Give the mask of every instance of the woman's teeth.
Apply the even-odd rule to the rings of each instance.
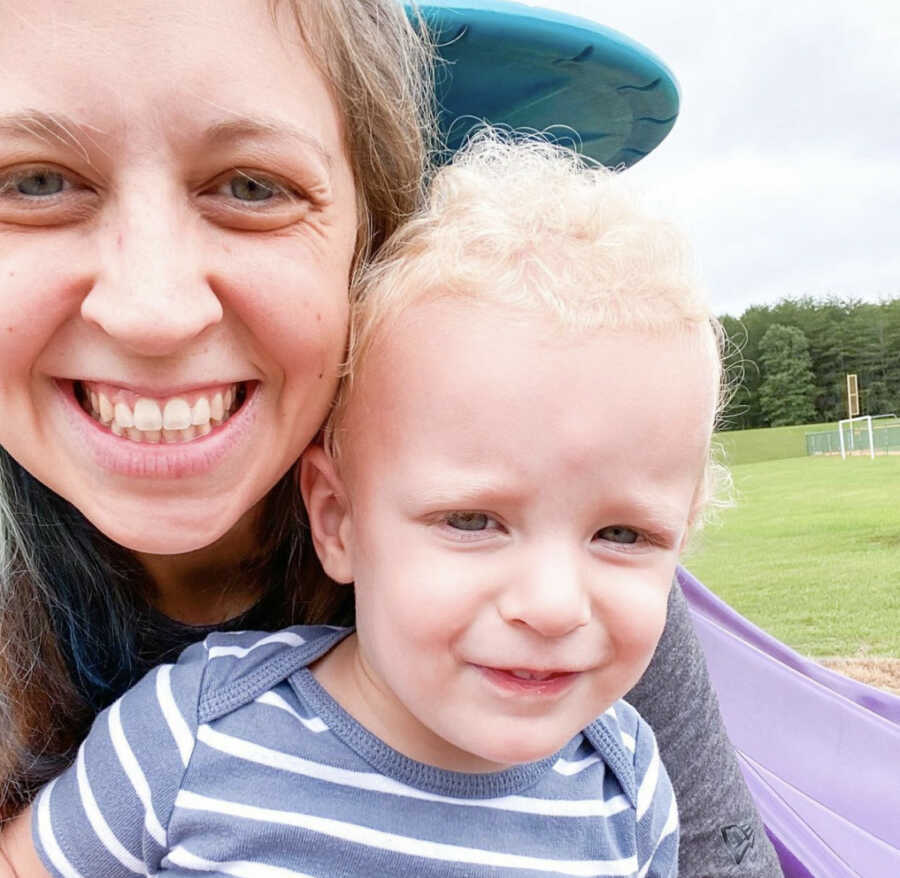
[[[86,411],[116,435],[137,442],[160,443],[188,442],[209,434],[214,427],[224,423],[243,401],[244,392],[241,384],[230,385],[207,393],[195,393],[163,399],[140,397],[121,391],[95,388],[83,383],[76,393]]]

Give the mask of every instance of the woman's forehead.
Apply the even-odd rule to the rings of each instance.
[[[63,4],[49,0],[34,0],[27,14],[9,18],[0,32],[0,67],[5,85],[0,94],[0,116],[20,117],[33,110],[58,120],[42,133],[52,138],[56,128],[74,127],[103,147],[103,140],[153,126],[188,135],[201,127],[206,137],[219,138],[251,133],[305,138],[314,146],[328,152],[341,143],[341,123],[329,89],[300,42],[295,23],[286,15],[276,26],[265,0],[142,0],[125,4],[108,4],[95,0],[76,0]]]

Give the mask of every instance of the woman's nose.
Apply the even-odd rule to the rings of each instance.
[[[81,314],[84,320],[95,325],[132,352],[148,357],[169,356],[223,318],[222,304],[205,276],[201,250],[194,234],[190,215],[179,210],[175,199],[133,199],[131,203],[109,217],[100,232],[99,264],[89,292],[82,301]]]
[[[546,549],[523,565],[518,576],[502,594],[500,600],[500,613],[508,623],[525,626],[548,638],[562,637],[587,624],[591,618],[591,601],[583,573],[577,560],[569,552]]]

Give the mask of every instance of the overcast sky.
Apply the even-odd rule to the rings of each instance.
[[[875,301],[900,297],[900,0],[796,0],[792,3],[727,0],[525,0],[531,5],[557,9],[601,22],[652,49],[674,72],[681,89],[681,113],[672,133],[655,151],[629,171],[689,231],[715,311],[738,316],[750,304],[770,304],[786,296],[833,294]]]

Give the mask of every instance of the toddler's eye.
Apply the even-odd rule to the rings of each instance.
[[[630,528],[618,525],[604,527],[595,533],[593,538],[620,544],[632,544],[638,541],[639,536],[637,532]]]
[[[242,201],[259,202],[269,200],[281,191],[280,187],[272,181],[261,177],[255,177],[243,172],[239,172],[229,180],[230,194],[237,199]]]
[[[486,530],[494,523],[492,518],[486,514],[475,512],[454,512],[448,514],[445,518],[445,523],[450,527],[457,530],[468,531],[479,531]]]

